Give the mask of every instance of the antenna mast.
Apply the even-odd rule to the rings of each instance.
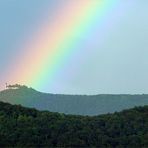
[[[5,82],[6,90],[8,87],[7,82],[6,84]]]

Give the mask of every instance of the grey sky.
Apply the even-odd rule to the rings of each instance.
[[[74,68],[79,70],[79,72],[76,72],[75,77],[71,78],[71,77],[64,74],[69,71],[67,70],[65,65],[65,72],[63,69],[63,75],[57,78],[56,83],[52,86],[47,89],[41,91],[49,91],[54,93],[58,93],[87,94],[110,93],[130,93],[134,94],[143,93],[148,93],[148,0],[131,0],[130,2],[127,0],[121,0],[121,4],[124,12],[119,19],[113,20],[114,26],[113,24],[112,29],[107,32],[105,42],[103,42],[93,50],[89,56],[84,58],[84,62],[80,63],[75,62]],[[22,37],[24,37],[24,41],[27,33],[26,30],[32,29],[37,21],[39,15],[45,15],[41,13],[43,9],[52,9],[57,4],[52,1],[44,0],[1,0],[0,3],[0,72],[1,70],[0,79],[0,86],[6,81],[8,69],[11,69],[10,62],[8,59],[14,60],[15,56],[18,52],[18,48],[22,43]]]

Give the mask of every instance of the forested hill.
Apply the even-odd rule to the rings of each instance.
[[[106,94],[99,95],[95,95],[91,96],[87,95],[64,95],[52,94],[42,93],[35,90],[34,89],[23,86],[18,89],[7,89],[3,91],[0,92],[0,101],[8,102],[12,104],[20,104],[26,107],[32,107],[41,110],[46,110],[54,112],[58,112],[67,114],[84,115],[93,115],[104,114],[109,112],[112,113],[116,111],[121,111],[124,109],[128,109],[133,107],[138,106],[148,105],[148,95],[104,95]]]
[[[118,113],[89,117],[91,116],[82,116],[68,115],[43,111],[37,111],[36,109],[32,109],[26,108],[19,106],[0,102],[0,147],[102,147],[112,147],[116,148],[123,147],[131,147],[135,148],[148,147],[148,106],[141,107],[137,107],[133,109],[127,110]]]

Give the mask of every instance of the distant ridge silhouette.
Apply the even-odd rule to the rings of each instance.
[[[67,114],[86,115],[97,115],[101,114],[112,113],[116,111],[120,111],[124,109],[128,109],[137,106],[141,106],[148,105],[148,96],[147,94],[139,95],[127,95],[129,94],[123,95],[125,94],[118,95],[110,94],[90,95],[73,95],[55,94],[45,93],[39,92],[32,88],[27,88],[29,87],[22,85],[24,86],[18,85],[20,86],[16,89],[11,89],[9,88],[0,92],[0,101],[9,102],[7,103],[16,104],[20,104],[26,107],[33,107],[40,110],[46,110],[54,112],[58,112]]]

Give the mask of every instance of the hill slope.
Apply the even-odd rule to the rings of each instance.
[[[98,116],[91,117],[87,116],[77,116],[67,115],[42,111],[38,111],[34,109],[30,109],[19,106],[9,104],[0,102],[0,147],[47,147],[94,147],[132,147],[137,148],[144,147],[148,147],[148,106],[142,107],[137,107],[133,109],[123,111],[119,113],[110,114]]]
[[[148,95],[96,95],[92,96],[82,95],[63,95],[51,94],[43,93],[36,91],[33,89],[25,87],[21,87],[23,88],[15,89],[11,89],[5,90],[0,92],[0,101],[8,102],[12,104],[20,104],[27,107],[33,107],[40,110],[48,110],[54,112],[59,112],[68,114],[87,115],[93,115],[104,114],[109,112],[112,113],[116,111],[120,111],[124,109],[133,108],[131,107],[139,106],[148,105]]]

